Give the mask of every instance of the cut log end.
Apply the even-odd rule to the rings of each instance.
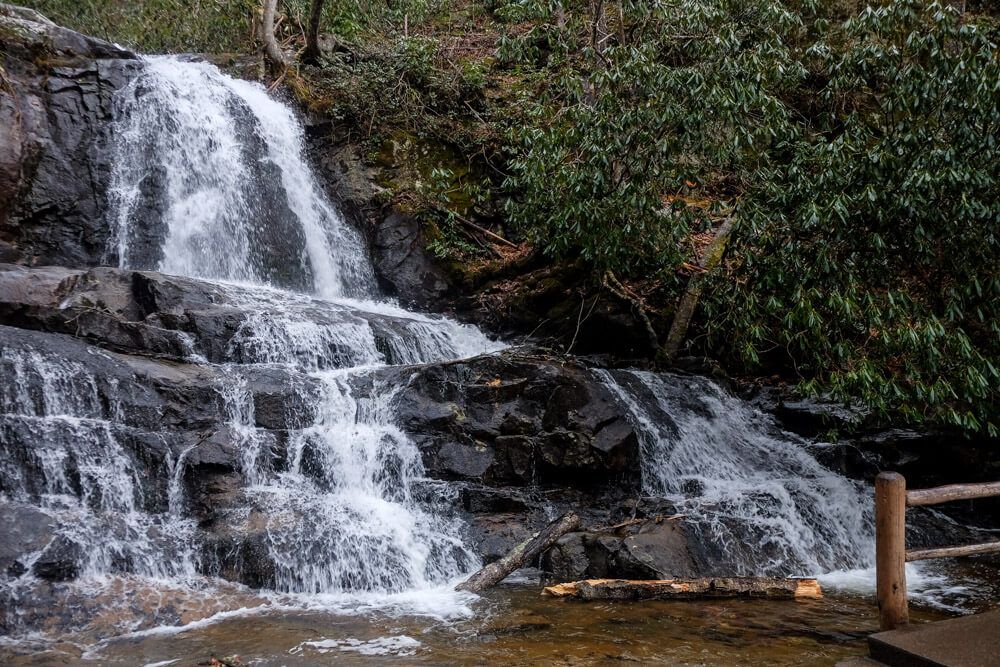
[[[823,595],[821,586],[817,579],[798,579],[795,594],[795,599],[821,599]]]
[[[769,599],[822,599],[822,588],[816,579],[784,579],[761,577],[739,577],[735,578],[718,578],[650,580],[595,579],[559,584],[547,587],[543,591],[543,595],[559,598],[574,598],[588,600],[649,600],[747,597]]]

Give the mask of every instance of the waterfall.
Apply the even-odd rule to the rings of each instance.
[[[0,465],[0,500],[36,506],[58,526],[57,537],[49,548],[73,551],[78,575],[84,576],[126,571],[153,577],[182,577],[195,573],[193,537],[194,522],[157,511],[155,499],[146,498],[137,461],[128,448],[129,429],[123,425],[118,407],[104,402],[97,384],[103,380],[83,365],[30,347],[25,349],[7,348],[0,350],[0,369],[6,382],[0,384],[0,441],[6,444],[4,461]],[[162,473],[173,476],[178,462],[173,462],[173,468]]]
[[[444,319],[408,312],[391,304],[356,300],[378,296],[362,240],[325,196],[304,159],[303,131],[290,109],[270,97],[261,85],[227,77],[209,64],[156,56],[117,98],[116,152],[112,192],[113,237],[108,251],[121,265],[234,283],[220,288],[244,316],[229,345],[218,392],[229,418],[228,430],[241,454],[247,506],[225,517],[241,534],[259,533],[274,568],[273,588],[290,594],[387,594],[442,585],[478,563],[459,537],[461,526],[435,507],[448,501],[449,490],[441,484],[433,494],[417,492],[426,482],[419,450],[392,421],[391,402],[396,388],[375,385],[364,395],[354,395],[351,383],[379,366],[430,362],[464,357],[500,348],[476,329]],[[274,465],[275,435],[255,427],[254,408],[245,377],[250,368],[280,366],[311,379],[318,390],[303,398],[311,405],[312,424],[288,432],[282,464]],[[381,326],[381,317],[392,318],[393,326]],[[172,508],[180,502],[173,486]]]
[[[107,261],[125,268],[159,271],[215,281],[208,302],[225,307],[226,343],[208,353],[192,334],[186,361],[212,388],[204,391],[213,407],[197,425],[173,416],[176,434],[157,420],[183,403],[154,402],[156,414],[130,415],[121,405],[146,407],[139,394],[157,395],[156,377],[122,388],[148,359],[107,352],[68,337],[44,344],[26,333],[10,334],[11,347],[0,349],[0,445],[0,501],[52,521],[55,538],[0,581],[0,611],[8,607],[10,627],[18,627],[16,600],[31,597],[36,570],[50,548],[65,551],[52,562],[73,564],[75,572],[49,577],[70,589],[130,574],[122,588],[227,596],[221,578],[252,583],[258,589],[217,606],[235,611],[246,602],[343,609],[395,606],[442,616],[464,608],[449,584],[478,565],[477,557],[463,541],[456,486],[427,478],[418,446],[396,425],[392,407],[409,371],[402,367],[465,358],[502,349],[475,327],[407,310],[380,298],[361,235],[346,223],[307,165],[302,128],[292,111],[255,83],[232,79],[208,64],[154,56],[116,97]],[[629,413],[640,439],[644,493],[673,501],[696,548],[724,574],[811,574],[871,566],[872,512],[862,487],[821,467],[802,440],[779,430],[772,420],[704,378],[625,371],[593,371]],[[260,427],[253,382],[269,373],[290,381],[292,419]],[[193,461],[225,469],[210,511],[200,515],[184,474]],[[202,441],[212,437],[223,462],[200,458]],[[266,564],[251,572],[239,571],[245,551]],[[58,355],[72,342],[77,356]]]
[[[184,61],[174,57],[148,57],[141,73],[116,95],[116,145],[110,191],[112,231],[107,256],[126,268],[152,269],[190,277],[304,288],[323,298],[371,295],[375,282],[359,234],[348,226],[324,194],[303,159],[303,130],[288,107],[271,98],[262,85],[228,77],[210,64]]]
[[[870,567],[874,556],[873,510],[864,484],[846,479],[824,467],[813,457],[805,440],[780,430],[771,418],[727,392],[708,378],[643,372],[595,370],[599,377],[627,408],[640,436],[644,492],[673,500],[695,534],[695,542],[704,547],[723,574],[815,575],[843,569]]]
[[[391,404],[398,387],[381,386],[375,377],[364,396],[354,396],[351,381],[388,362],[367,321],[317,325],[296,307],[310,303],[301,297],[285,294],[285,304],[274,299],[279,293],[263,291],[242,305],[250,311],[229,352],[244,363],[227,365],[229,379],[220,389],[243,454],[243,470],[251,512],[264,517],[267,550],[276,567],[276,589],[293,593],[389,593],[430,588],[457,577],[478,562],[459,537],[461,526],[443,510],[454,493],[445,484],[436,484],[433,502],[417,496],[417,485],[427,485],[419,452],[409,438],[393,424]],[[269,466],[270,435],[254,427],[253,403],[241,374],[254,365],[280,365],[306,374],[319,388],[318,396],[310,396],[314,411],[312,423],[289,434],[285,466],[276,470]],[[411,320],[391,338],[388,353],[403,363],[440,361],[498,347],[472,327],[410,314]],[[406,312],[391,306],[368,304],[374,309],[399,315]]]

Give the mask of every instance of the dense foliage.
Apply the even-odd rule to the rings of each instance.
[[[515,12],[533,11],[539,22],[507,43],[512,63],[557,72],[531,109],[532,122],[514,129],[520,149],[513,161],[511,214],[546,251],[558,256],[580,253],[600,266],[639,276],[655,269],[671,275],[685,258],[690,217],[676,214],[692,200],[689,186],[700,183],[714,217],[733,215],[738,224],[724,264],[706,295],[695,347],[721,356],[746,373],[780,371],[804,381],[804,388],[862,400],[880,412],[997,434],[1000,380],[1000,73],[994,24],[924,0],[906,0],[861,8],[818,2],[687,0],[661,3],[621,3],[613,12],[592,13],[574,22],[559,4],[515,2]]]
[[[80,31],[150,53],[169,52],[207,52],[242,51],[253,38],[254,28],[252,19],[259,11],[259,0],[20,0],[16,3],[36,9],[52,20]]]
[[[392,166],[382,184],[397,204],[422,209],[438,230],[431,248],[445,258],[491,257],[456,215],[495,224],[557,261],[585,261],[594,268],[595,284],[610,272],[627,284],[643,283],[649,320],[665,334],[676,302],[714,231],[730,220],[736,224],[721,264],[708,275],[687,341],[688,350],[720,358],[732,373],[777,375],[799,381],[803,389],[863,402],[883,414],[995,435],[1000,427],[1000,71],[996,9],[984,1],[894,0],[402,0],[384,3],[326,0],[323,28],[338,44],[296,79],[299,94],[317,109],[342,119],[374,163]],[[72,26],[151,51],[256,49],[257,0],[223,2],[34,0],[27,3]],[[281,0],[281,40],[295,49],[309,1]]]
[[[33,8],[60,24],[149,53],[196,52],[213,53],[254,51],[258,43],[261,0],[19,0],[18,4]],[[384,3],[372,3],[361,0],[326,0],[323,7],[323,27],[343,37],[352,38],[403,23],[404,17],[417,21],[432,11],[443,0],[396,0]],[[290,36],[303,34],[311,0],[281,0],[282,19],[278,31]]]
[[[949,8],[910,0],[863,11],[834,33],[820,33],[800,58],[813,80],[821,82],[808,115],[792,135],[774,146],[775,160],[758,172],[740,207],[740,227],[728,275],[720,276],[705,323],[714,341],[754,369],[766,355],[791,365],[815,389],[827,384],[843,397],[858,396],[881,410],[899,411],[915,421],[929,420],[996,434],[1000,421],[1000,134],[1000,67],[994,33],[966,21]]]

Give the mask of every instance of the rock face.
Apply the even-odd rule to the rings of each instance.
[[[477,480],[492,486],[526,486],[635,491],[639,457],[637,437],[614,398],[581,366],[575,362],[555,363],[548,358],[516,355],[488,356],[462,361],[416,368],[398,399],[398,423],[412,433],[425,454],[428,470],[444,479]]]
[[[105,208],[110,164],[106,158],[113,92],[124,84],[139,64],[134,54],[107,43],[55,25],[34,11],[0,4],[0,58],[5,73],[4,85],[0,85],[0,261],[75,266],[98,265],[105,250],[108,231],[100,216]]]
[[[356,365],[358,352],[351,345],[351,327],[371,327],[377,346],[390,363],[406,363],[405,352],[398,346],[399,332],[420,323],[405,317],[363,311],[339,304],[323,303],[263,288],[252,290],[152,272],[122,270],[102,267],[87,270],[56,267],[29,268],[11,264],[0,264],[0,315],[6,323],[23,328],[71,334],[117,351],[181,359],[197,354],[212,362],[268,362],[267,342],[256,335],[253,329],[281,317],[322,325],[329,335],[328,353],[316,363],[332,368]]]
[[[372,250],[374,264],[382,281],[390,286],[393,292],[398,295],[409,305],[416,308],[440,310],[453,291],[450,279],[426,249],[426,242],[419,221],[412,216],[398,211],[392,211],[377,223]]]
[[[325,119],[310,118],[307,127],[307,137],[313,161],[328,187],[332,199],[338,202],[341,211],[349,222],[366,236],[371,253],[372,264],[382,288],[408,307],[436,312],[454,310],[455,291],[452,278],[426,248],[427,240],[420,222],[411,215],[398,210],[385,202],[385,190],[376,184],[376,170],[367,165],[354,146],[343,139],[351,131]]]

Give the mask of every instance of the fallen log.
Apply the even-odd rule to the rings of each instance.
[[[958,557],[978,555],[996,553],[1000,553],[1000,541],[969,545],[934,548],[914,550],[908,550],[904,553],[906,562],[911,562],[920,560],[951,557]]]
[[[554,597],[588,600],[640,600],[722,598],[816,599],[823,597],[821,587],[816,579],[791,579],[760,577],[736,577],[728,578],[719,577],[713,578],[656,580],[594,579],[548,586],[542,594]]]
[[[514,571],[529,563],[540,554],[549,548],[563,535],[578,529],[580,525],[580,519],[575,513],[567,513],[551,523],[531,538],[519,544],[504,557],[482,568],[456,587],[460,591],[480,592],[497,584]]]

